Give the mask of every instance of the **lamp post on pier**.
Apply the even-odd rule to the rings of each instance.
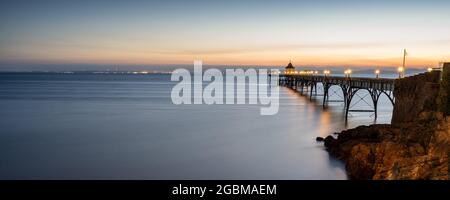
[[[399,77],[397,78],[403,78],[404,76],[404,67],[398,67],[398,69],[397,69]]]
[[[345,76],[348,78],[352,77],[351,76],[352,70],[350,69],[348,69],[344,71]]]
[[[325,77],[329,76],[330,72],[329,70],[325,70],[323,71],[324,77]]]
[[[380,70],[378,68],[376,71],[375,69],[376,78],[379,78]]]

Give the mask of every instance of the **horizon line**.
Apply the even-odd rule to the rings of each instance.
[[[35,62],[37,63],[29,62],[0,62],[0,68],[11,66],[27,66],[31,67],[36,66],[46,66],[51,67],[59,65],[64,66],[78,66],[82,67],[93,66],[105,67],[103,66],[128,67],[163,67],[186,66],[193,66],[194,60],[190,63],[183,62],[175,63],[127,63],[98,63],[94,62],[90,63],[86,62]],[[298,64],[294,61],[291,63],[296,67],[355,67],[362,68],[371,67],[394,68],[398,67],[401,65],[385,64],[345,64],[346,63],[340,64],[307,64],[309,63],[302,64]],[[289,62],[289,60],[283,64],[258,64],[236,63],[214,63],[209,64],[203,61],[203,66],[213,66],[222,67],[231,66],[254,67],[285,67]],[[416,64],[406,65],[407,68],[419,68],[435,66],[441,63],[450,62],[450,61],[438,61],[433,64]]]

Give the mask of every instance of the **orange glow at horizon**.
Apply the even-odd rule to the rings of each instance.
[[[269,48],[253,50],[225,50],[221,51],[213,49],[206,49],[201,52],[189,51],[155,52],[145,49],[138,51],[128,48],[122,48],[118,47],[111,49],[92,49],[88,48],[80,49],[64,49],[52,48],[42,51],[33,51],[27,52],[27,57],[21,57],[19,61],[24,62],[53,63],[80,63],[103,64],[146,65],[171,64],[192,64],[192,60],[203,60],[205,64],[214,65],[241,65],[264,66],[284,66],[291,58],[296,66],[376,66],[395,67],[401,65],[402,59],[401,48],[334,48],[304,49],[291,49]],[[406,67],[415,67],[434,66],[443,61],[448,61],[450,56],[438,51],[425,48],[416,48],[412,49],[408,49],[409,54],[406,60]]]

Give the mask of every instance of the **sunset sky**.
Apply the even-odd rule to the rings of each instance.
[[[382,1],[335,1],[331,0],[301,1],[213,1],[116,1],[112,0],[78,1],[53,1],[43,0],[31,1],[15,0],[1,1],[0,7],[0,64],[4,66],[20,63],[31,64],[115,64],[132,65],[189,64],[195,59],[201,59],[206,64],[283,65],[291,59],[298,65],[312,65],[397,66],[401,64],[402,52],[405,47],[409,51],[407,66],[424,66],[435,65],[441,61],[450,61],[450,1]]]

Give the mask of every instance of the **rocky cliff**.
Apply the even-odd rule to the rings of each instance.
[[[449,179],[449,153],[450,135],[449,98],[450,63],[446,63],[443,72],[436,71],[396,80],[394,93],[395,103],[391,125],[380,125],[362,126],[337,133],[337,138],[330,136],[324,139],[324,143],[330,153],[345,162],[349,178],[354,179]]]
[[[396,124],[407,122],[411,122],[416,121],[421,114],[425,112],[433,112],[437,110],[437,99],[440,88],[440,71],[434,71],[430,73],[425,73],[405,78],[395,80],[394,98],[396,102],[394,108],[391,123]]]

